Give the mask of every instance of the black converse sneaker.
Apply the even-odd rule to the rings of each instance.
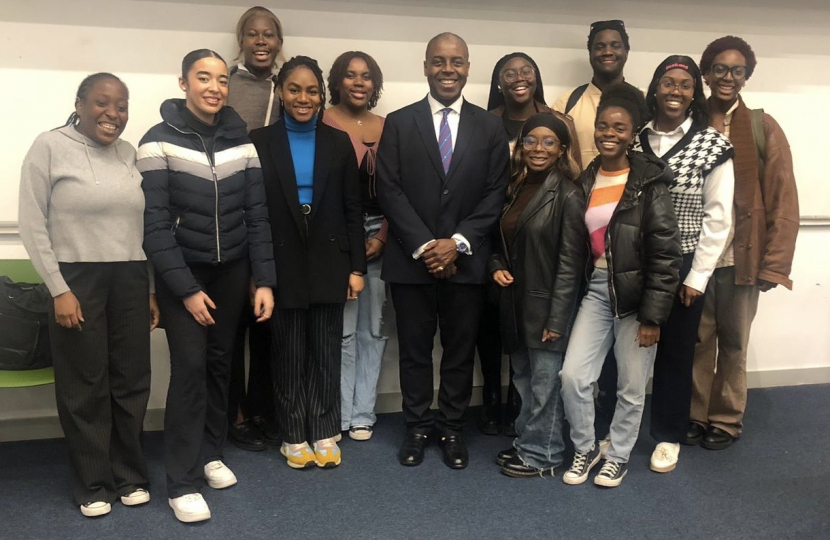
[[[590,471],[601,459],[599,446],[595,445],[588,453],[584,453],[576,452],[570,469],[563,475],[563,482],[570,485],[576,485],[584,483],[587,479]]]
[[[618,487],[627,473],[627,463],[617,463],[606,459],[599,473],[594,479],[594,483],[599,486],[608,487]]]

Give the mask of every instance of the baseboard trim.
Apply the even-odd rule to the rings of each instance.
[[[23,418],[0,420],[0,442],[6,442],[58,438],[63,438],[63,432],[56,415],[31,418]],[[815,368],[757,371],[748,373],[748,388],[762,388],[830,383],[830,367],[819,367]],[[376,407],[377,413],[392,413],[401,411],[401,397],[398,391],[378,394]],[[145,419],[144,426],[146,431],[159,431],[163,429],[164,409],[148,409]],[[470,405],[475,406],[482,404],[482,387],[474,387]]]

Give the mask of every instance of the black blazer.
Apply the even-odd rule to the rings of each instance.
[[[353,271],[366,272],[366,266],[362,216],[357,163],[354,150],[347,134],[319,122],[316,129],[312,211],[306,232],[305,216],[301,213],[297,185],[287,131],[281,118],[277,123],[251,132],[250,136],[261,162],[271,226],[277,277],[275,292],[276,308],[297,309],[307,308],[309,304],[332,303],[346,303],[349,273]]]
[[[567,346],[569,331],[576,315],[582,283],[585,279],[589,256],[587,228],[584,221],[585,209],[585,197],[580,186],[564,177],[559,171],[552,171],[520,214],[513,242],[509,248],[500,230],[501,248],[491,259],[489,269],[490,275],[497,270],[509,270],[514,278],[513,284],[500,290],[500,317],[504,350],[509,353],[521,348],[529,347],[564,352]],[[563,336],[554,342],[541,342],[544,328],[558,333]]]
[[[390,238],[385,249],[382,276],[387,282],[413,284],[430,284],[437,280],[428,271],[423,261],[413,259],[412,255],[418,248],[432,239],[449,238],[456,233],[462,234],[471,244],[472,255],[459,254],[456,265],[459,272],[449,280],[456,283],[483,284],[488,279],[486,270],[487,262],[492,252],[491,234],[497,222],[506,192],[509,155],[507,138],[500,119],[481,108],[464,101],[461,110],[459,128],[448,175],[444,173],[429,102],[425,99],[389,114],[386,120],[378,151],[377,185],[379,202],[390,227]]]

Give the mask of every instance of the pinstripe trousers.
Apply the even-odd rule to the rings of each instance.
[[[331,304],[311,304],[308,309],[275,309],[272,320],[272,354],[275,403],[277,417],[283,441],[294,444],[306,441],[311,442],[335,436],[340,430],[340,382],[341,340],[343,328],[343,303]]]
[[[60,263],[60,271],[80,305],[84,320],[81,331],[60,327],[55,321],[53,303],[50,307],[49,331],[54,364],[56,398],[59,417],[69,448],[73,472],[72,495],[76,505],[97,501],[113,502],[117,495],[124,495],[139,487],[147,489],[149,483],[147,467],[140,441],[150,390],[149,285],[147,263],[143,261],[128,262]]]

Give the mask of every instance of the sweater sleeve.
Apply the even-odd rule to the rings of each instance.
[[[260,162],[253,144],[249,143],[250,155],[245,173],[246,179],[245,204],[245,220],[247,228],[250,261],[253,278],[257,287],[276,287],[277,283],[271,232],[268,216],[268,210],[265,202],[266,198]]]
[[[53,297],[71,290],[60,273],[59,265],[53,249],[47,226],[51,194],[53,185],[50,173],[51,152],[47,142],[40,136],[33,144],[26,156],[22,166],[19,190],[19,234],[34,267],[43,280]]]
[[[145,197],[144,230],[144,251],[155,269],[175,296],[183,299],[200,291],[201,288],[186,263],[182,252],[175,238],[174,224],[171,219],[169,201],[169,173],[167,157],[160,142],[142,140],[138,150],[136,166],[142,175],[142,187]]]

